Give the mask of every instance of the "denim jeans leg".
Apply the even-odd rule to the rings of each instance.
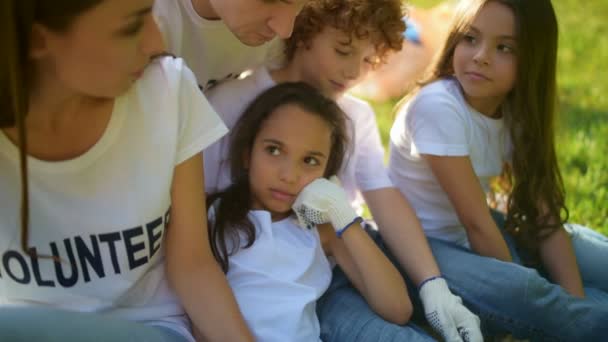
[[[570,234],[578,264],[585,287],[591,287],[608,293],[608,238],[601,234],[581,225],[575,224],[568,224],[564,227]]]
[[[57,342],[74,341],[84,342],[91,341],[106,341],[129,342],[133,341],[166,342],[187,342],[187,338],[168,328],[154,326],[113,318],[106,315],[66,311],[51,308],[35,307],[2,307],[0,311],[0,341],[24,342],[37,341]]]
[[[481,318],[483,332],[490,335],[508,332],[517,338],[538,341],[549,340],[562,341],[600,340],[608,335],[608,306],[570,296],[559,286],[551,283],[541,276],[536,270],[518,265],[514,263],[503,262],[493,258],[483,257],[453,244],[430,238],[429,243],[443,275],[447,280],[451,290],[462,298],[467,307]]]
[[[333,273],[332,282],[328,290],[317,302],[317,312],[321,327],[321,339],[325,342],[363,342],[436,341],[430,335],[411,321],[403,327],[386,321],[376,314],[361,295],[351,284],[343,272],[336,266]],[[366,229],[377,244],[382,244],[377,232]]]

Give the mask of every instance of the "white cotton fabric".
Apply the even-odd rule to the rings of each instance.
[[[236,78],[243,72],[261,65],[276,67],[282,63],[284,46],[282,40],[278,38],[259,46],[248,46],[239,41],[236,37],[221,20],[207,20],[198,15],[192,5],[192,0],[155,0],[153,12],[163,36],[169,52],[184,59],[197,77],[198,82],[202,89],[207,89],[224,80]]]
[[[28,243],[43,255],[56,255],[63,261],[59,265],[47,259],[30,259],[20,248],[20,182],[18,149],[0,131],[0,255],[0,306],[47,306],[76,311],[101,313],[130,320],[168,326],[192,340],[184,312],[175,294],[169,289],[164,268],[164,241],[171,203],[170,192],[175,167],[199,152],[228,131],[198,89],[194,76],[181,59],[163,58],[152,63],[126,93],[116,99],[110,120],[100,140],[85,153],[71,160],[50,162],[28,157],[30,223]]]
[[[262,210],[251,210],[248,215],[249,220],[255,225],[256,239],[252,246],[240,249],[233,255],[229,257],[229,269],[227,277],[241,311],[249,327],[255,335],[257,341],[272,342],[282,342],[286,341],[301,342],[320,341],[320,326],[316,311],[316,302],[330,285],[332,274],[330,264],[322,249],[317,229],[304,229],[299,227],[295,218],[291,217],[273,223],[270,213]]]
[[[408,199],[428,236],[453,242],[468,247],[467,236],[447,195],[443,190],[421,154],[441,156],[468,156],[484,191],[489,191],[489,180],[500,174],[504,163],[507,159],[510,145],[508,133],[503,120],[490,118],[478,112],[468,105],[464,98],[459,84],[455,79],[449,78],[432,83],[422,88],[419,93],[399,110],[390,134],[389,174],[394,183]]]

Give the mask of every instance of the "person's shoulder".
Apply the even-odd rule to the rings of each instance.
[[[192,72],[187,66],[185,62],[182,58],[167,55],[156,58],[148,65],[138,82],[146,88],[150,87],[163,89],[164,88],[174,89],[175,87],[179,88],[180,83],[185,80],[196,84],[196,80]]]
[[[446,78],[437,80],[421,87],[417,94],[410,100],[410,109],[419,108],[437,108],[448,107],[462,109],[462,103],[459,84],[454,78]]]
[[[350,117],[374,117],[374,111],[370,103],[349,93],[346,93],[337,100],[337,103],[344,112]]]
[[[371,109],[371,105],[366,101],[349,93],[346,93],[337,100],[338,104],[353,107]]]
[[[205,91],[205,94],[209,101],[216,109],[221,114],[225,114],[221,111],[226,111],[228,107],[238,106],[243,108],[249,104],[252,100],[265,90],[275,85],[274,81],[270,78],[268,71],[265,67],[260,67],[245,77],[241,78],[226,80]]]
[[[420,97],[439,96],[443,97],[447,95],[452,97],[453,93],[453,89],[456,81],[451,78],[445,78],[443,79],[436,80],[421,87],[416,97]]]

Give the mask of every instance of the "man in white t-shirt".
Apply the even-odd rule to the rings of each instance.
[[[260,65],[279,66],[282,60],[283,46],[281,39],[288,38],[291,34],[295,18],[306,0],[283,1],[275,0],[155,0],[154,13],[163,34],[168,52],[183,58],[196,75],[200,87],[204,90],[225,79],[235,78],[245,71]]]

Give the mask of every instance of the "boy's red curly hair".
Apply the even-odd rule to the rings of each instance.
[[[292,59],[299,44],[303,43],[308,48],[313,38],[329,25],[348,34],[352,38],[364,39],[370,36],[382,61],[389,51],[397,51],[401,50],[403,39],[403,33],[406,27],[403,18],[406,13],[401,0],[309,0],[296,18],[293,32],[291,36],[286,42],[286,55],[288,60]]]

